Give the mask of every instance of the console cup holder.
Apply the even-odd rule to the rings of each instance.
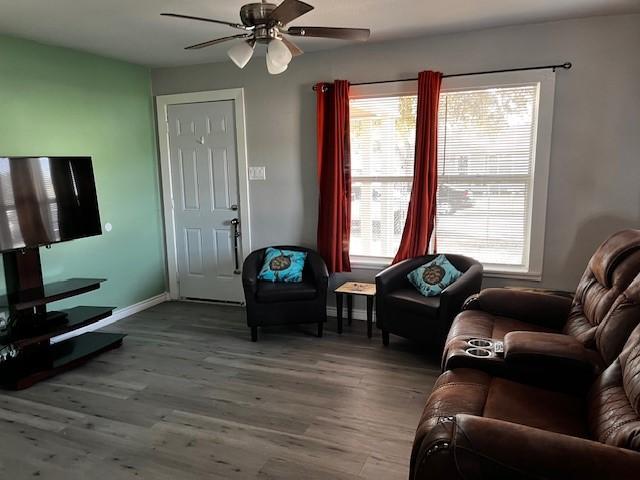
[[[470,348],[466,350],[466,353],[471,356],[478,357],[489,357],[493,355],[493,354],[490,350],[486,348],[482,348],[474,347],[475,348]]]
[[[493,347],[493,342],[489,340],[483,339],[475,338],[468,341],[468,345],[475,347],[485,348],[489,348]]]

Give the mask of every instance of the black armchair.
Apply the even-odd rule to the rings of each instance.
[[[273,248],[306,252],[307,256],[305,261],[302,282],[298,283],[275,283],[259,281],[257,277],[263,265],[266,248],[254,251],[244,260],[242,278],[245,297],[247,323],[251,330],[251,341],[257,341],[258,327],[286,324],[317,323],[318,336],[322,337],[323,325],[326,321],[326,304],[328,284],[328,271],[324,261],[320,255],[313,250],[296,246],[277,246]]]
[[[382,330],[383,345],[389,345],[389,333],[429,344],[441,350],[454,317],[459,313],[464,302],[468,297],[480,291],[482,282],[483,268],[481,264],[472,258],[460,255],[446,254],[447,259],[463,274],[456,282],[443,290],[440,296],[426,297],[418,292],[406,277],[413,270],[435,258],[438,255],[429,255],[405,260],[389,267],[376,276],[376,325]]]

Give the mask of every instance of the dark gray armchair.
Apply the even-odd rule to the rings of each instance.
[[[258,336],[258,327],[287,324],[317,323],[318,337],[322,337],[324,324],[327,318],[326,311],[326,306],[328,282],[328,271],[325,263],[321,256],[313,250],[307,248],[295,246],[274,246],[273,248],[306,252],[307,256],[305,261],[302,282],[298,283],[274,283],[261,281],[257,278],[263,264],[266,248],[254,251],[244,260],[242,278],[245,296],[247,325],[251,328],[251,340],[255,342]]]
[[[406,277],[413,270],[435,258],[438,255],[429,255],[405,260],[389,267],[376,276],[376,324],[382,331],[383,344],[388,346],[390,333],[431,345],[441,350],[454,317],[459,313],[464,302],[468,297],[480,291],[483,274],[483,266],[474,259],[462,255],[446,254],[447,259],[463,274],[458,280],[444,290],[439,296],[425,297],[419,293]]]

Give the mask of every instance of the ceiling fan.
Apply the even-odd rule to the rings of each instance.
[[[243,31],[243,33],[207,41],[186,47],[187,50],[203,48],[227,41],[238,39],[243,40],[228,50],[227,54],[239,68],[243,68],[249,61],[253,55],[256,43],[267,44],[266,62],[269,73],[278,74],[285,71],[293,56],[301,55],[303,51],[283,35],[302,37],[317,37],[361,41],[366,41],[370,35],[370,29],[354,28],[287,26],[290,22],[314,9],[311,5],[298,0],[285,0],[278,5],[262,0],[262,3],[250,3],[241,7],[240,12],[241,23],[236,23],[200,17],[170,13],[164,13],[160,15],[226,25]]]

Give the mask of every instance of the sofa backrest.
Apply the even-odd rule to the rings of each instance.
[[[622,352],[612,364],[597,378],[589,393],[588,404],[589,425],[593,438],[605,444],[640,451],[640,325],[632,333],[626,343]]]
[[[596,348],[607,365],[612,363],[622,350],[630,334],[640,322],[640,272],[629,285],[616,299],[604,318],[596,328],[595,335]]]
[[[563,332],[573,336],[589,348],[605,348],[606,353],[603,357],[608,363],[616,357],[634,326],[625,311],[628,307],[628,299],[637,294],[637,286],[630,287],[640,272],[640,230],[628,229],[616,233],[607,239],[594,253],[578,285],[569,316]],[[625,320],[619,325],[615,324],[620,319]]]

